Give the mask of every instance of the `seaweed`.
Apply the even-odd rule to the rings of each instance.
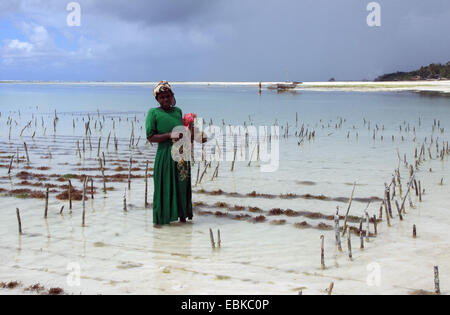
[[[77,201],[82,201],[83,197],[83,192],[72,187],[71,194],[72,200]],[[56,197],[59,201],[60,200],[66,201],[64,200],[69,200],[69,191],[67,190],[57,195]],[[88,200],[89,199],[86,195],[84,200]]]
[[[215,216],[220,217],[224,217],[228,216],[228,214],[218,211],[216,213],[215,211]]]
[[[253,221],[257,223],[261,223],[266,221],[266,217],[262,215],[260,216],[256,216],[258,217],[253,218]]]
[[[38,182],[39,183],[34,183],[27,181],[23,181],[19,183],[16,185],[21,186],[27,186],[38,187],[42,187],[43,185],[42,183]]]
[[[272,225],[282,225],[286,224],[286,220],[274,220],[269,223]]]
[[[224,202],[218,202],[214,204],[215,207],[224,208],[228,207],[228,204]]]
[[[311,228],[311,224],[310,226],[306,221],[302,221],[304,222],[296,223],[295,222],[294,226],[299,229]]]
[[[65,180],[77,178],[77,175],[73,174],[66,174],[62,176]]]
[[[286,194],[280,194],[280,198],[283,199],[292,199],[297,197],[297,195],[295,194],[290,193]]]
[[[31,291],[39,293],[46,290],[44,286],[41,286],[39,283],[28,287],[23,290],[25,291]]]
[[[287,209],[284,213],[286,216],[291,217],[295,217],[300,215],[300,213],[296,211],[289,209]]]
[[[10,281],[12,282],[4,283],[6,282],[1,282],[0,284],[0,288],[5,289],[14,289],[21,285],[21,283],[16,281]]]
[[[27,172],[23,171],[18,173],[17,172],[16,177],[18,177],[19,179],[26,180],[32,178],[31,174]]]
[[[326,230],[326,231],[330,230],[334,230],[333,226],[323,223],[318,223],[320,224],[316,227],[320,230]]]
[[[273,216],[277,216],[282,215],[284,214],[284,210],[278,208],[274,208],[276,209],[273,209],[269,211],[269,215]]]
[[[256,207],[250,207],[248,208],[249,212],[255,213],[259,213],[263,212],[260,208]]]
[[[241,214],[233,216],[233,220],[243,220],[251,218],[251,216],[247,214],[239,215]]]
[[[60,295],[64,294],[64,290],[61,288],[51,288],[50,290],[49,288],[48,294],[51,295]]]
[[[29,189],[16,189],[14,190],[9,191],[9,192],[10,195],[20,199],[27,199],[31,198],[36,199],[43,199],[45,198],[45,194],[43,192],[37,191],[33,191]]]

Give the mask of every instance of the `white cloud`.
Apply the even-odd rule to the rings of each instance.
[[[95,50],[91,47],[96,47],[95,51],[104,52],[104,47],[97,45],[92,41],[89,41],[81,37],[78,42],[80,49],[73,51],[69,51],[58,47],[46,28],[44,26],[32,23],[21,22],[17,24],[17,27],[26,38],[26,41],[15,39],[4,39],[0,46],[0,55],[3,65],[8,66],[14,66],[39,64],[40,65],[45,64],[56,67],[60,67],[75,60],[83,60],[92,58]]]
[[[5,48],[8,52],[12,53],[16,52],[20,54],[24,53],[29,54],[31,53],[34,47],[33,44],[26,42],[22,42],[16,39],[14,40],[5,40]]]

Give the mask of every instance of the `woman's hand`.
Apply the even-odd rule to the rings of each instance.
[[[170,138],[171,139],[174,141],[177,141],[181,139],[183,136],[183,134],[179,132],[171,132],[170,134],[169,132]]]
[[[208,141],[207,135],[203,132],[201,132],[197,127],[193,127],[194,131],[192,135],[192,140],[191,142],[195,141],[199,143],[204,143]]]

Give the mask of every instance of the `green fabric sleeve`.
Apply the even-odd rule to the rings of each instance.
[[[155,134],[157,134],[157,124],[155,112],[152,108],[148,113],[146,119],[146,132],[147,140]]]

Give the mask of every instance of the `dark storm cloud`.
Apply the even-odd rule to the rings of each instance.
[[[14,74],[27,75],[30,70],[24,65],[25,56],[28,63],[34,63],[35,78],[71,79],[75,63],[77,79],[122,80],[157,80],[162,77],[173,80],[296,80],[300,81],[338,79],[372,79],[381,74],[401,70],[412,70],[425,64],[450,61],[450,17],[450,0],[374,0],[381,4],[382,27],[372,28],[367,25],[367,4],[373,0],[167,0],[163,1],[147,0],[75,0],[82,5],[82,28],[68,28],[65,21],[67,15],[66,6],[71,0],[1,0],[0,6],[25,37],[8,38],[4,44],[0,43],[0,54],[10,57],[0,64],[0,75]],[[45,50],[37,39],[46,34],[46,45],[54,42],[54,48]],[[47,67],[49,58],[59,67]],[[36,64],[46,71],[36,71]]]
[[[172,0],[158,1],[154,0],[140,1],[131,1],[115,0],[103,1],[81,0],[79,1],[85,13],[93,15],[110,15],[129,22],[143,22],[149,25],[171,23],[180,24],[202,22],[206,20],[211,21],[210,17],[214,16],[213,12],[219,7],[219,1],[209,0]]]

